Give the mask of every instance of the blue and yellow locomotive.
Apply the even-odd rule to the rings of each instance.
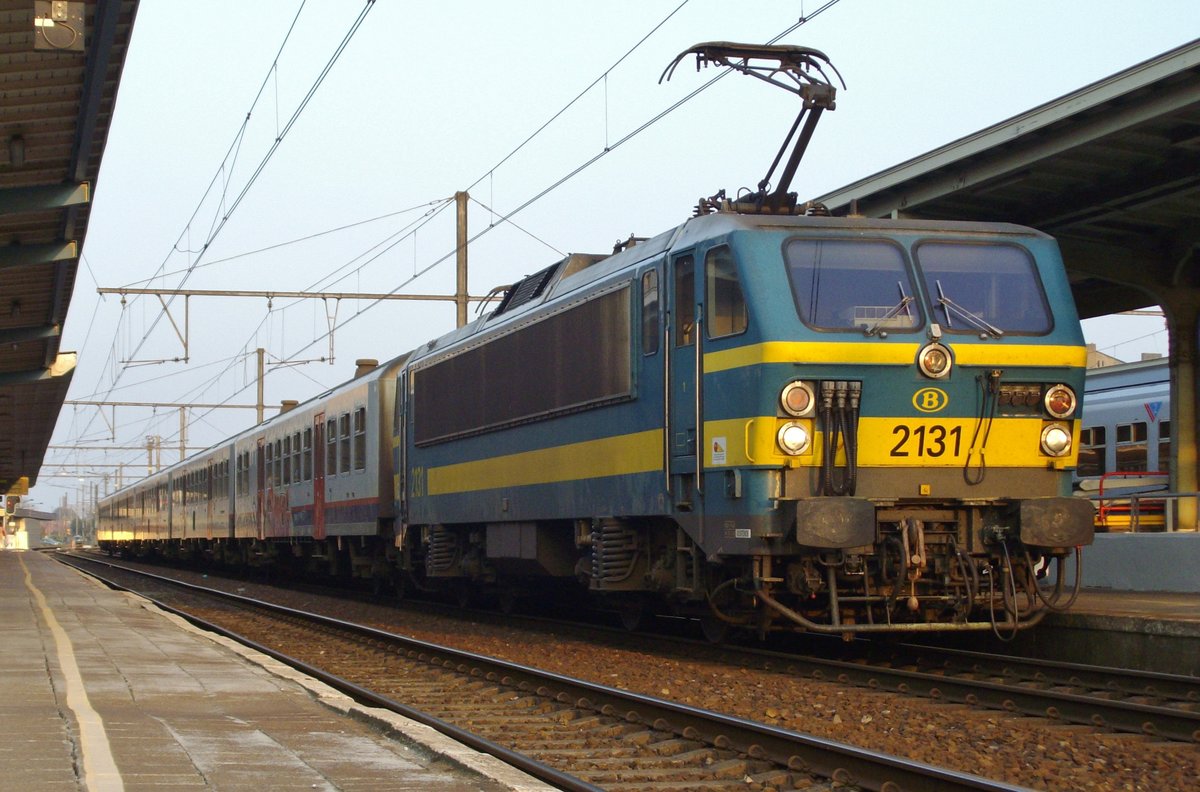
[[[512,285],[491,313],[101,503],[100,540],[107,549],[210,557],[356,576],[429,590],[539,597],[578,583],[619,610],[630,624],[653,609],[698,616],[712,637],[732,626],[755,630],[796,629],[836,633],[1022,628],[1065,603],[1063,560],[1092,539],[1092,506],[1072,496],[1086,350],[1057,245],[1038,231],[1011,225],[828,217],[785,191],[821,111],[833,108],[833,88],[810,74],[826,61],[813,49],[712,44],[695,47],[699,59],[754,72],[756,62],[774,59],[765,79],[791,74],[805,106],[783,147],[800,131],[778,188],[739,197],[703,199],[690,221],[648,240],[629,239],[609,255],[573,255]],[[1060,562],[1055,588],[1043,591],[1037,577],[1051,559]],[[172,512],[186,507],[194,514],[181,533]]]
[[[1018,626],[1039,612],[1034,567],[1092,540],[1090,506],[1070,497],[1085,349],[1056,244],[1043,234],[1014,226],[740,214],[731,209],[704,216],[604,259],[576,255],[517,284],[493,315],[413,353],[406,365],[397,425],[397,470],[407,471],[399,506],[407,568],[424,581],[454,579],[520,589],[533,576],[576,577],[634,616],[650,594],[680,611],[757,629],[784,626],[838,632]]]

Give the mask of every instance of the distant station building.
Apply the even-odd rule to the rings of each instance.
[[[0,550],[22,550],[35,549],[46,546],[46,538],[56,519],[54,514],[30,509],[17,508],[8,514],[6,509],[0,520],[3,524],[3,533],[0,537]]]

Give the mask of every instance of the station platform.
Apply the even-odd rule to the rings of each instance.
[[[27,792],[153,790],[482,790],[546,790],[547,786],[489,756],[478,753],[419,723],[356,703],[318,681],[222,637],[210,635],[132,595],[112,591],[38,552],[0,552],[0,709],[5,735],[0,744],[0,776],[4,788]]]
[[[1074,605],[1065,613],[1051,613],[1037,628],[1022,633],[1012,642],[990,641],[980,648],[1094,665],[1113,665],[1200,677],[1200,575],[1195,574],[1200,562],[1200,532],[1158,533],[1097,533],[1094,542],[1082,549],[1083,587]],[[1069,559],[1064,574],[1066,586],[1073,585],[1076,573],[1075,559]],[[1053,582],[1053,569],[1045,584]]]
[[[1133,668],[1164,673],[1200,676],[1200,593],[1180,592],[1128,591],[1084,587],[1070,609],[1061,613],[1049,613],[1041,624],[1006,641],[984,633],[962,640],[948,640],[943,642],[977,650],[1093,665]]]

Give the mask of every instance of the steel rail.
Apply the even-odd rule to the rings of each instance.
[[[658,636],[685,645],[699,645],[711,651],[742,654],[737,662],[745,662],[746,656],[768,659],[776,670],[782,667],[793,675],[802,671],[814,679],[867,687],[1065,722],[1186,742],[1200,742],[1200,679],[1139,670],[1065,663],[912,644],[898,645],[908,651],[921,653],[920,657],[896,658],[893,646],[885,660],[859,655],[850,660],[745,647],[718,647],[687,638]],[[952,669],[937,657],[960,657],[975,664],[970,668]],[[542,618],[521,617],[530,621],[562,623],[594,630],[606,628]],[[1128,700],[1128,696],[1171,700],[1170,704]]]
[[[943,663],[943,667],[972,665],[966,671],[985,670],[987,666],[1001,666],[1000,674],[1007,678],[1023,678],[1040,683],[1113,691],[1127,695],[1170,699],[1183,703],[1194,703],[1200,707],[1200,677],[1135,669],[1116,669],[1104,666],[1003,655],[998,655],[968,650],[906,643],[898,646],[915,653],[912,662]]]

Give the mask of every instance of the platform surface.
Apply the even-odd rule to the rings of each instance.
[[[0,787],[24,792],[154,790],[457,790],[545,789],[549,788],[490,757],[478,754],[418,723],[358,705],[323,684],[223,638],[208,635],[133,596],[109,590],[38,552],[0,552],[0,720],[5,730],[0,745]]]
[[[1082,590],[1070,612],[1083,615],[1122,617],[1186,623],[1200,629],[1200,593],[1139,591],[1122,591],[1093,588]]]

